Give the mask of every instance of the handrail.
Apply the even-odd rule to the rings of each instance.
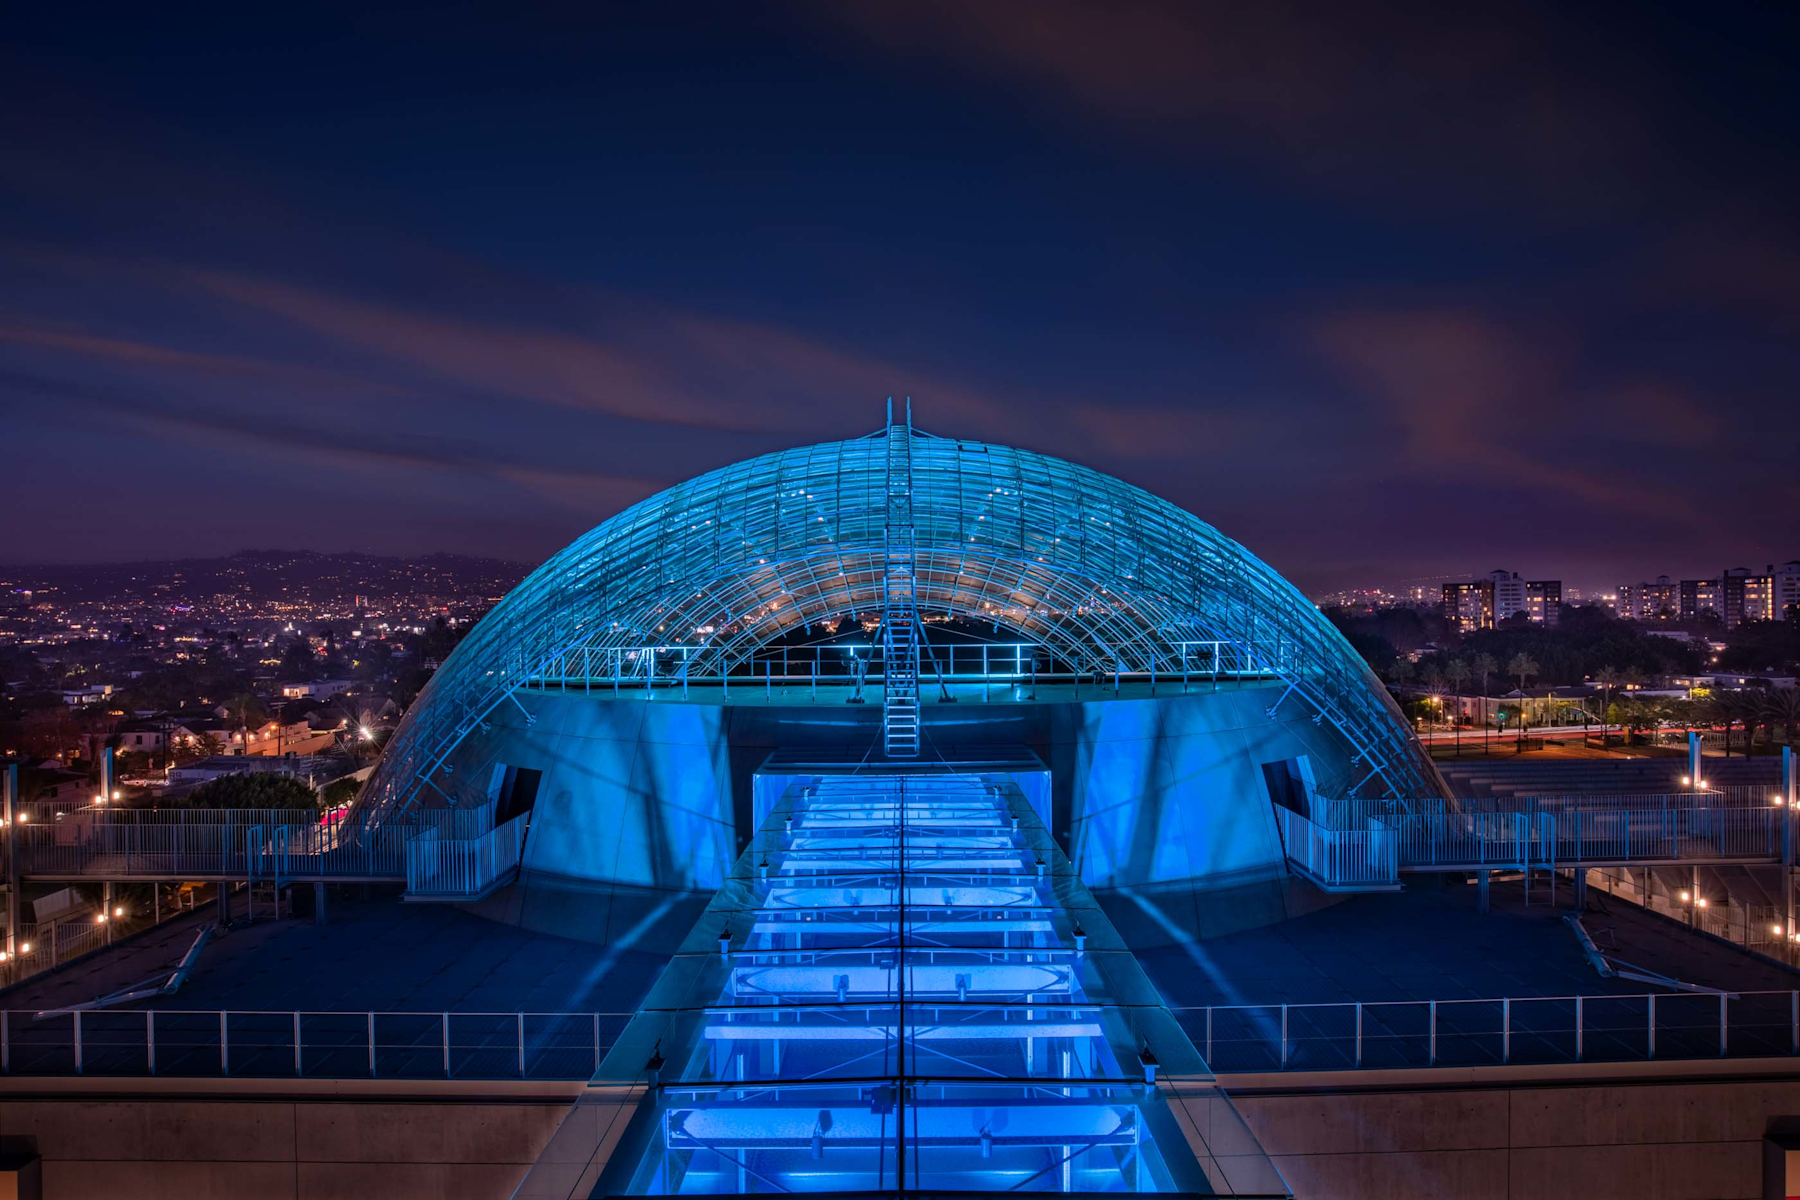
[[[408,895],[421,897],[477,895],[520,867],[529,814],[522,813],[484,835],[474,839],[444,839],[431,830],[405,843],[407,891]]]
[[[1800,1055],[1800,990],[1728,994],[1642,993],[1171,1007],[1214,1071],[1317,1070]],[[188,1075],[585,1079],[633,1016],[631,1012],[455,1012],[156,1008],[59,1013],[41,1018],[32,1010],[0,1010],[0,1074],[140,1076],[171,1072]]]
[[[1287,1003],[1172,1007],[1171,1011],[1190,1031],[1210,1068],[1218,1073],[1270,1070],[1323,1070],[1528,1063],[1614,1062],[1688,1058],[1800,1056],[1800,990],[1714,994],[1682,992],[1474,998],[1470,999]]]
[[[1399,845],[1395,830],[1372,819],[1363,829],[1343,830],[1325,828],[1292,809],[1277,806],[1276,811],[1286,855],[1316,878],[1329,885],[1389,885],[1398,883]]]
[[[0,1010],[0,1075],[153,1076],[157,1075],[356,1078],[587,1079],[598,1069],[602,1057],[634,1014],[621,1012],[398,1012],[297,1010],[155,1010],[67,1010],[41,1015],[28,1010]]]

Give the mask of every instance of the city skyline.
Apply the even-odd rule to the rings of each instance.
[[[21,14],[2,60],[14,151],[0,166],[0,398],[10,450],[0,562],[84,562],[219,555],[249,546],[502,556],[530,563],[663,485],[759,452],[876,429],[885,397],[913,396],[919,428],[1085,460],[1174,502],[1249,545],[1309,592],[1409,576],[1473,576],[1500,563],[1586,588],[1787,560],[1799,495],[1790,341],[1800,246],[1784,208],[1800,166],[1779,122],[1793,13],[1729,11],[1698,28],[1674,14],[1636,10],[1625,24],[1539,5],[1430,27],[1381,10],[1311,17],[1135,6],[1123,17],[1045,5],[1029,24],[950,5],[667,14],[414,20],[366,13],[296,27],[277,14],[243,11],[187,26],[129,12],[99,26],[50,9]],[[1402,87],[1383,68],[1390,53],[1412,68]]]

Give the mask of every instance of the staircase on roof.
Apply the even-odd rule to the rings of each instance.
[[[891,397],[888,403],[885,536],[884,547],[882,632],[884,661],[883,722],[885,754],[890,758],[914,758],[919,754],[921,721],[919,687],[922,633],[915,580],[916,540],[912,511],[910,398],[906,403],[904,423],[894,424]]]

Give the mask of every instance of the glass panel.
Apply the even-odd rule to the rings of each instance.
[[[1015,785],[980,775],[814,778],[790,787],[768,810],[761,830],[601,1067],[555,1146],[557,1165],[539,1164],[521,1195],[548,1195],[564,1183],[598,1193],[675,1194],[904,1189],[999,1191],[1175,1191],[1287,1195],[1200,1057]],[[622,1095],[640,1096],[623,1130],[595,1114]]]

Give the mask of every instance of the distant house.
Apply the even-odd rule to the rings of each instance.
[[[188,789],[228,775],[259,773],[277,774],[299,779],[318,789],[350,772],[352,764],[341,758],[322,756],[286,756],[282,757],[223,755],[210,757],[175,767],[169,774],[168,783],[172,789]]]
[[[325,700],[348,693],[356,688],[358,681],[341,679],[283,684],[281,690],[283,696],[292,699],[309,698],[317,700]]]
[[[62,700],[65,705],[76,707],[99,702],[110,697],[113,691],[112,684],[97,684],[83,687],[72,688],[66,687],[62,690]]]

